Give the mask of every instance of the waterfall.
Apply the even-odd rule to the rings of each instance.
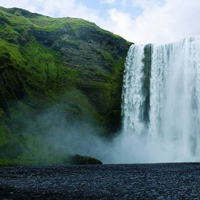
[[[142,61],[144,57],[144,45],[140,45],[136,46],[134,45],[132,46],[131,46],[126,60],[126,64],[123,89],[123,104],[124,122],[124,126],[125,132],[132,130],[141,133],[143,129],[144,124],[142,118],[141,120],[141,115],[142,105],[144,101],[144,97],[142,93],[143,68],[143,63]]]
[[[125,66],[124,80],[122,102],[123,128],[123,134],[133,140],[132,144],[139,155],[144,153],[142,161],[153,162],[193,161],[200,161],[200,36],[187,38],[179,42],[162,45],[150,45],[149,52],[151,59],[146,63],[147,55],[145,52],[146,45],[132,45],[128,53]],[[146,75],[150,70],[149,76]],[[141,144],[144,148],[138,146]]]

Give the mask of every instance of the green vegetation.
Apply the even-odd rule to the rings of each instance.
[[[122,38],[100,28],[93,23],[80,19],[64,18],[60,19],[52,18],[29,12],[25,10],[14,8],[8,9],[0,7],[0,164],[4,165],[11,164],[62,164],[71,153],[65,146],[64,141],[72,131],[74,126],[78,127],[76,131],[83,132],[90,132],[105,137],[113,137],[114,133],[120,128],[121,98],[124,63],[125,59],[130,43],[126,41]]]

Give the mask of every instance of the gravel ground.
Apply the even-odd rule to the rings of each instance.
[[[84,199],[82,200],[95,199],[117,199],[121,200],[126,199],[137,199],[141,200],[145,199],[149,200],[158,199],[163,199],[174,200],[179,199],[200,200],[200,163],[180,163],[178,164],[149,164],[139,165],[135,164],[131,165],[111,165],[77,166],[69,166],[65,167],[61,166],[53,167],[24,167],[20,166],[14,167],[0,167],[0,200],[27,200],[31,199],[50,200],[57,200]]]

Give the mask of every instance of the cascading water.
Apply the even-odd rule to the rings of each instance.
[[[122,110],[123,114],[123,127],[124,135],[131,140],[134,147],[134,151],[138,153],[136,162],[162,162],[185,161],[200,161],[200,36],[184,39],[183,41],[175,43],[163,45],[151,45],[150,52],[151,58],[149,62],[145,62],[145,45],[131,45],[127,58],[124,77],[123,96]],[[149,69],[150,75],[146,76]]]
[[[134,132],[136,131],[140,133],[142,132],[144,124],[142,119],[141,121],[141,115],[142,105],[144,101],[144,97],[142,93],[143,70],[143,65],[142,60],[144,57],[144,45],[139,45],[137,46],[131,46],[127,57],[126,64],[124,81],[123,100],[124,125],[125,132],[133,130]]]

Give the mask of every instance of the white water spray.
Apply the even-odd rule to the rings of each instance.
[[[136,46],[131,46],[126,60],[126,64],[124,80],[123,101],[124,126],[125,132],[132,130],[136,131],[140,133],[142,132],[144,124],[140,118],[140,114],[142,107],[141,107],[144,101],[144,96],[142,95],[142,91],[143,69],[143,65],[142,60],[144,57],[144,45],[140,45]]]
[[[200,161],[200,36],[192,38],[187,38],[180,42],[164,45],[151,45],[151,62],[150,66],[145,66],[145,52],[145,45],[132,45],[128,53],[124,78],[122,112],[123,110],[123,129],[126,140],[132,142],[132,151],[134,151],[132,161],[141,162],[168,162],[191,161]],[[144,92],[144,71],[145,67],[151,67],[150,84],[150,97],[148,115],[150,120],[146,121],[143,116],[145,107],[144,103],[146,96]]]

